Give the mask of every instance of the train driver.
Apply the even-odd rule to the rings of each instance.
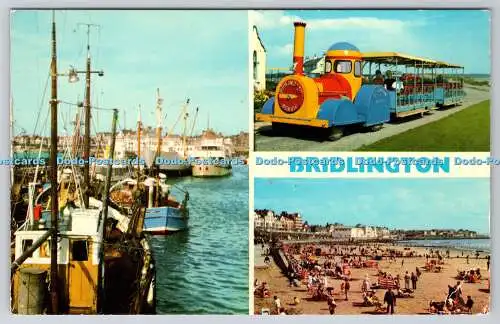
[[[376,70],[375,75],[373,79],[373,83],[376,84],[384,84],[384,78],[380,70]]]

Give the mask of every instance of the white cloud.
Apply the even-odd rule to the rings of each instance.
[[[304,21],[307,23],[308,28],[318,30],[343,30],[356,29],[381,30],[385,32],[399,32],[410,26],[415,25],[417,22],[399,20],[397,19],[384,19],[373,17],[360,17],[311,19],[306,21],[300,17],[286,15],[284,11],[252,11],[250,15],[251,22],[259,28],[263,30],[268,29],[274,29],[289,25],[296,21]]]

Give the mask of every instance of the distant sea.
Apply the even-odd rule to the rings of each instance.
[[[479,80],[489,80],[490,78],[490,74],[466,74],[463,76],[473,78]]]
[[[418,247],[441,248],[446,248],[462,250],[467,251],[474,251],[479,250],[489,252],[491,251],[491,244],[490,239],[449,239],[445,240],[412,240],[398,241],[397,244],[401,245]]]

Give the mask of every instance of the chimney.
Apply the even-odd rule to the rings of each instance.
[[[304,59],[304,54],[305,34],[305,30],[306,22],[295,22],[294,25],[295,29],[294,38],[294,50],[293,54],[294,74],[299,75],[303,75],[304,73],[303,69]]]

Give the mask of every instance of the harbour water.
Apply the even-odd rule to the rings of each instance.
[[[187,189],[190,194],[190,218],[188,231],[167,236],[154,236],[151,240],[157,264],[157,313],[162,314],[248,314],[248,266],[248,166],[234,166],[232,176],[219,178],[197,178],[189,177],[169,180],[169,183],[175,183]]]
[[[446,239],[442,240],[415,240],[399,241],[398,244],[409,246],[429,247],[430,248],[445,248],[462,250],[467,251],[474,251],[481,250],[479,251],[489,252],[491,248],[490,239]]]

